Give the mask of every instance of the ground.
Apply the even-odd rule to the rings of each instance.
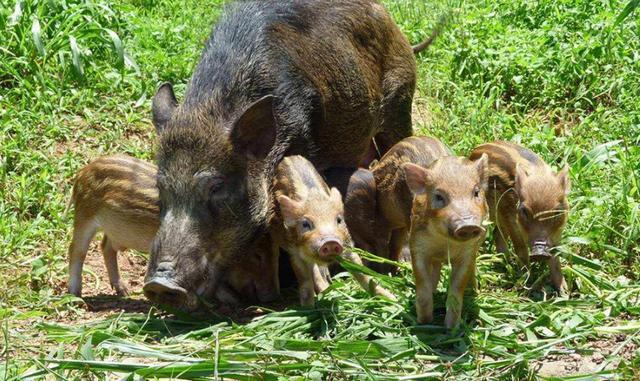
[[[143,253],[125,252],[120,255],[120,268],[133,293],[128,299],[116,298],[109,286],[96,239],[85,263],[83,300],[66,294],[66,256],[74,212],[65,213],[75,173],[86,163],[104,154],[123,153],[153,161],[157,136],[150,120],[150,100],[160,82],[172,81],[181,99],[211,26],[221,12],[223,1],[124,0],[116,2],[0,0],[0,368],[0,379],[46,378],[65,379],[194,379],[330,379],[640,379],[640,101],[640,24],[635,1],[472,0],[458,3],[441,0],[387,0],[383,2],[409,40],[415,43],[427,37],[441,15],[448,14],[449,23],[432,46],[417,57],[418,79],[413,111],[414,133],[438,137],[461,156],[478,144],[502,138],[528,146],[556,169],[568,164],[571,178],[570,215],[559,252],[570,289],[569,297],[560,297],[549,287],[546,267],[537,265],[529,272],[519,268],[513,256],[495,253],[490,233],[478,256],[477,290],[466,294],[462,326],[449,332],[443,328],[448,269],[436,293],[434,324],[416,324],[413,277],[405,265],[396,277],[375,276],[400,299],[394,302],[365,295],[347,273],[338,274],[313,309],[295,306],[295,290],[287,290],[285,299],[272,306],[209,306],[196,315],[149,306],[140,291],[146,261]]]

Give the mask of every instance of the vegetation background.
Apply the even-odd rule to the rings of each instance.
[[[153,161],[155,135],[150,120],[150,99],[160,81],[172,81],[181,95],[196,63],[205,40],[222,7],[222,1],[120,0],[0,0],[0,359],[0,379],[44,376],[54,379],[108,379],[177,378],[199,380],[216,377],[311,379],[386,378],[517,379],[584,374],[623,379],[640,379],[640,281],[640,20],[636,0],[473,0],[463,1],[385,0],[386,5],[411,42],[426,38],[443,12],[453,11],[452,21],[430,49],[418,57],[419,77],[414,110],[415,133],[437,136],[464,156],[474,145],[500,137],[527,145],[557,168],[568,162],[573,185],[570,197],[572,210],[561,253],[572,297],[558,298],[545,283],[545,268],[522,274],[511,255],[498,255],[488,239],[480,252],[477,296],[467,298],[463,326],[450,333],[443,329],[445,281],[440,284],[434,325],[415,325],[413,278],[406,267],[399,278],[379,277],[401,297],[397,304],[363,294],[347,274],[338,276],[314,309],[291,308],[240,324],[211,313],[205,320],[155,310],[141,301],[140,286],[125,303],[104,295],[82,300],[65,295],[66,255],[73,217],[64,213],[75,172],[99,155],[120,152]],[[86,281],[95,290],[105,290],[106,277],[99,273],[100,254],[94,249],[89,255],[99,266],[88,266]],[[128,262],[144,269],[144,255],[127,252]],[[127,274],[134,286],[139,274]]]

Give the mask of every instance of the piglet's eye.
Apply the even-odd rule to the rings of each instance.
[[[479,198],[480,196],[480,190],[477,186],[476,188],[474,188],[473,194],[474,198]]]
[[[339,225],[343,223],[343,219],[342,216],[338,216],[336,219],[337,224]]]
[[[313,224],[306,218],[302,220],[301,225],[302,231],[305,232],[309,231],[313,229]]]
[[[445,207],[447,202],[445,196],[439,192],[437,192],[433,195],[432,202],[432,208],[437,209]]]

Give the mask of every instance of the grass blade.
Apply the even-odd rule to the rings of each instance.
[[[121,70],[125,64],[125,58],[123,44],[120,38],[117,33],[110,29],[104,29],[109,36],[113,44],[114,50],[118,58],[117,57],[116,67]]]
[[[31,30],[33,40],[37,51],[39,56],[44,57],[45,55],[45,50],[43,42],[42,43],[41,29],[39,21],[36,17],[35,19],[34,17]]]
[[[82,60],[82,54],[79,48],[75,36],[69,36],[69,40],[72,54],[72,60],[76,75],[81,78],[85,77],[84,76],[84,72]]]
[[[640,0],[630,0],[629,2],[622,11],[617,17],[615,21],[614,26],[615,27],[619,26],[630,14],[634,12],[637,7],[640,6]]]

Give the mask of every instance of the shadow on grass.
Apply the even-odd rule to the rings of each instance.
[[[118,312],[124,311],[130,313],[148,313],[152,306],[146,299],[138,299],[126,297],[126,298],[105,294],[97,295],[83,298],[89,312],[105,312],[109,311]]]
[[[444,360],[453,360],[468,352],[471,342],[469,338],[469,334],[474,328],[479,312],[479,307],[476,301],[477,290],[466,289],[463,304],[463,310],[460,323],[456,328],[449,330],[445,328],[446,305],[447,291],[434,293],[434,321],[430,324],[412,326],[411,330],[421,342],[432,349],[434,353]],[[412,304],[410,313],[415,317],[415,305]]]

